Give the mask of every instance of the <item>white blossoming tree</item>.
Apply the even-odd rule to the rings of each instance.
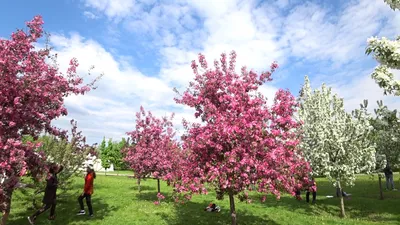
[[[385,0],[383,1],[389,5],[391,9],[396,10],[396,9],[400,10],[400,0]]]
[[[372,77],[379,86],[384,89],[384,94],[393,94],[396,96],[400,96],[400,81],[395,79],[393,73],[390,71],[391,69],[400,70],[400,35],[394,40],[390,40],[385,37],[383,37],[380,39],[376,37],[372,37],[367,40],[368,44],[366,50],[366,54],[373,54],[375,58],[380,64],[380,65],[376,67],[374,71],[371,75]],[[383,0],[394,10],[400,10],[400,0]]]
[[[301,149],[312,168],[312,176],[324,176],[332,182],[333,186],[339,188],[341,212],[341,216],[346,217],[345,213],[343,197],[341,194],[343,184],[350,186],[354,185],[356,174],[361,172],[370,173],[375,167],[375,150],[374,146],[369,139],[369,134],[372,130],[368,118],[363,110],[358,110],[354,111],[354,117],[345,111],[342,99],[336,95],[332,95],[331,89],[324,84],[320,90],[312,90],[310,86],[310,81],[306,75],[305,82],[300,93],[299,101],[300,105],[299,114],[299,118],[303,121]]]
[[[384,199],[383,195],[381,179],[385,176],[381,172],[388,162],[391,166],[391,167],[396,169],[400,168],[400,121],[397,110],[391,110],[386,106],[384,105],[382,100],[377,101],[378,108],[374,109],[374,115],[368,112],[367,111],[368,104],[368,100],[364,100],[362,105],[360,103],[360,110],[364,112],[363,115],[366,115],[369,119],[370,123],[374,128],[370,135],[370,140],[376,144],[376,167],[374,172],[378,173],[380,192],[380,199]]]
[[[378,101],[377,100],[378,108],[374,109],[375,116],[371,116],[370,122],[374,129],[372,133],[371,138],[376,144],[376,150],[378,154],[384,156],[386,161],[390,164],[392,168],[400,169],[400,121],[397,110],[391,110],[386,106],[384,105],[382,100]],[[367,100],[364,100],[364,105],[360,105],[362,109],[366,109],[368,102]]]

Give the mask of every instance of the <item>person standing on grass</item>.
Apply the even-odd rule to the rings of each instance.
[[[82,194],[78,197],[78,201],[80,206],[80,210],[77,215],[84,215],[86,214],[84,208],[83,199],[85,198],[89,212],[89,216],[92,217],[93,217],[93,211],[92,206],[91,197],[93,193],[93,186],[94,180],[96,177],[96,175],[92,165],[90,164],[87,168],[87,174],[85,178],[84,190]]]
[[[301,190],[300,189],[296,189],[295,192],[295,198],[299,201],[301,201],[302,200],[301,195]]]
[[[316,201],[316,197],[317,187],[316,182],[314,178],[311,178],[310,183],[310,185],[308,189],[307,188],[306,197],[306,202],[309,202],[310,191],[312,193],[313,197],[312,203],[313,205]]]
[[[51,164],[49,170],[49,175],[47,179],[46,178],[47,185],[46,183],[45,193],[42,202],[43,202],[43,206],[31,216],[28,217],[28,221],[33,225],[34,224],[37,217],[38,216],[49,209],[50,209],[50,215],[48,219],[50,220],[54,220],[55,218],[56,198],[56,194],[58,185],[58,181],[57,174],[61,172],[63,170],[63,166],[58,166],[55,164]]]
[[[303,189],[303,185],[299,184],[298,185],[294,187],[295,197],[298,201],[301,201],[302,200],[301,195],[301,190]]]
[[[384,169],[383,171],[385,175],[386,181],[386,188],[389,189],[390,184],[391,186],[391,187],[394,191],[395,189],[393,179],[393,172],[389,164],[389,162]]]

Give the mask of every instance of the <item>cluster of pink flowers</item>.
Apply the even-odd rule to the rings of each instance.
[[[142,179],[151,176],[158,179],[163,179],[169,181],[173,180],[172,172],[178,169],[180,156],[178,143],[174,139],[175,132],[173,128],[172,120],[174,115],[172,114],[170,118],[165,117],[160,119],[153,116],[151,112],[146,113],[142,106],[136,116],[136,130],[127,133],[131,138],[134,144],[135,145],[129,147],[124,150],[126,153],[125,161],[129,163],[130,167],[134,172],[134,176],[138,179]]]
[[[165,196],[160,193],[157,193],[157,195],[158,201],[155,201],[154,203],[155,205],[159,205],[164,198],[165,200]]]
[[[199,65],[206,71],[200,74],[195,60],[191,65],[195,76],[194,80],[176,102],[195,109],[194,117],[202,119],[203,124],[182,122],[186,132],[182,137],[182,146],[174,140],[175,133],[172,122],[173,117],[156,118],[151,112],[146,113],[142,106],[136,116],[136,129],[127,133],[135,145],[125,148],[126,160],[134,171],[136,178],[141,179],[150,176],[165,180],[174,187],[176,201],[182,203],[191,199],[192,194],[208,194],[206,183],[217,192],[217,197],[222,198],[226,193],[233,202],[233,195],[239,195],[240,200],[251,202],[247,191],[257,191],[265,194],[272,193],[279,199],[282,190],[293,194],[294,189],[305,184],[310,167],[298,150],[299,136],[298,129],[301,124],[293,118],[297,105],[294,97],[289,91],[283,90],[278,91],[271,107],[267,107],[267,101],[258,91],[259,87],[271,79],[272,73],[279,67],[276,62],[272,63],[269,71],[258,74],[243,67],[240,74],[235,73],[236,53],[232,52],[228,63],[226,54],[222,54],[220,60],[214,62],[214,69],[209,68],[205,57],[199,53]],[[50,125],[52,121],[62,115],[67,115],[67,110],[64,106],[64,98],[72,94],[84,94],[92,88],[97,79],[87,85],[83,85],[83,79],[77,75],[78,60],[72,59],[66,74],[59,73],[57,66],[46,63],[46,58],[52,58],[49,49],[35,50],[34,44],[43,34],[43,19],[38,15],[27,24],[29,32],[19,30],[12,34],[10,40],[0,40],[0,72],[2,76],[0,80],[0,133],[0,203],[4,203],[21,178],[28,170],[32,175],[43,174],[45,157],[42,153],[34,151],[37,147],[31,143],[21,144],[21,135],[28,134],[37,137],[43,130],[58,136],[65,136],[66,132]],[[80,150],[86,148],[84,137],[76,129],[76,124],[73,120],[73,141]],[[162,194],[158,192],[156,204],[165,198]],[[260,199],[265,202],[265,195]]]
[[[64,105],[64,98],[72,94],[83,94],[90,90],[96,79],[90,85],[83,85],[83,80],[77,75],[76,70],[78,64],[76,59],[72,59],[66,76],[59,72],[57,66],[48,64],[47,59],[52,58],[49,49],[36,50],[34,45],[37,40],[43,36],[43,21],[41,16],[35,16],[32,21],[27,22],[28,32],[18,30],[12,34],[10,40],[0,39],[0,72],[1,76],[0,83],[0,122],[0,193],[0,203],[8,204],[13,190],[18,183],[21,176],[28,172],[33,176],[41,175],[46,171],[45,156],[41,153],[34,150],[38,147],[31,143],[21,144],[22,135],[31,135],[35,138],[43,131],[59,136],[65,136],[66,132],[50,125],[53,120],[63,115],[67,115],[67,110]]]
[[[260,93],[255,93],[264,82],[272,80],[271,75],[278,66],[275,62],[271,65],[271,71],[265,72],[260,75],[243,67],[240,75],[235,72],[236,53],[232,51],[228,65],[226,55],[222,53],[220,62],[214,61],[215,70],[208,68],[204,55],[199,54],[200,65],[206,72],[200,74],[196,62],[192,62],[195,79],[176,102],[196,109],[194,116],[202,119],[205,125],[195,124],[190,124],[186,121],[182,121],[187,132],[183,137],[183,149],[188,150],[186,159],[181,162],[182,168],[179,172],[179,179],[174,184],[175,191],[185,193],[189,196],[194,193],[207,193],[205,183],[210,184],[212,188],[217,190],[217,194],[222,198],[224,194],[233,195],[241,193],[240,198],[249,202],[247,194],[242,193],[247,190],[253,190],[264,193],[273,193],[278,199],[282,190],[293,194],[295,185],[304,182],[304,178],[311,169],[298,150],[297,146],[299,142],[297,128],[301,125],[293,118],[297,105],[294,96],[284,90],[279,90],[276,94],[272,107],[267,107],[266,100]]]

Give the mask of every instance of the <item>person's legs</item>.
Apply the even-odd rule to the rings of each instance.
[[[386,180],[386,189],[389,189],[389,184],[390,180],[389,182],[390,178],[390,175],[387,175],[385,176]]]
[[[389,181],[391,185],[392,189],[395,189],[393,178],[393,175],[390,175],[389,177]]]
[[[86,197],[86,201],[89,211],[89,215],[93,215],[93,212],[91,199],[91,195],[85,195]]]
[[[306,202],[310,202],[309,201],[310,192],[308,190],[306,193]]]
[[[78,201],[80,206],[80,210],[83,211],[84,211],[83,197],[84,198],[86,197],[84,195],[80,195],[78,198]]]
[[[298,200],[302,200],[301,195],[301,194],[300,190],[296,190],[295,194],[295,198]]]
[[[55,203],[51,205],[50,214],[50,219],[54,219],[55,217],[55,215],[56,203]]]
[[[314,192],[313,193],[313,199],[312,203],[315,203],[316,199],[316,194],[318,193]]]
[[[38,216],[47,210],[53,205],[49,204],[45,204],[41,207],[43,208],[41,208],[34,213],[30,218],[33,218],[31,219],[36,220],[37,216]]]

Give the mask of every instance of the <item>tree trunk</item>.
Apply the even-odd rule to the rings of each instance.
[[[106,171],[107,171],[106,167],[105,169],[104,173],[105,171],[105,177],[107,175]]]
[[[0,225],[6,225],[6,222],[8,218],[9,215],[10,214],[5,211],[3,211],[2,214],[2,220],[0,222],[1,222]]]
[[[2,216],[1,223],[0,225],[6,225],[6,224],[9,214],[11,207],[12,191],[6,191],[4,192],[6,199],[4,200],[5,202],[5,209],[2,210]]]
[[[234,197],[232,192],[229,192],[230,207],[231,215],[231,225],[237,225],[236,211],[235,208]]]
[[[138,189],[138,190],[140,194],[141,190],[140,178],[137,179]]]
[[[160,181],[161,180],[157,179],[157,183],[158,193],[160,193]]]
[[[383,195],[382,184],[382,178],[378,175],[379,182],[380,194],[380,200],[383,200],[384,199]]]
[[[340,216],[343,218],[345,218],[346,217],[344,205],[344,201],[342,193],[343,192],[340,182],[341,181],[337,181],[338,186],[340,190],[339,189],[340,202],[341,212]]]

